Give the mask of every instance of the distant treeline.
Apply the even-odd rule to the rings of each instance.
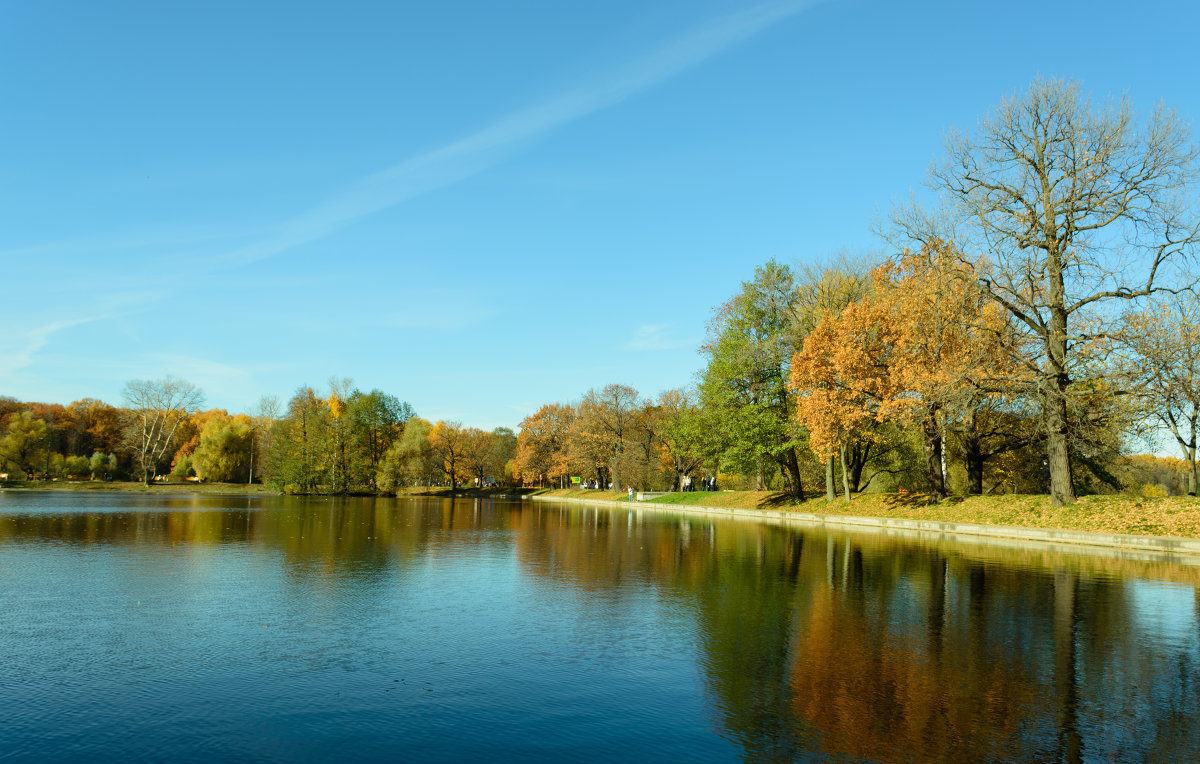
[[[202,392],[182,379],[130,381],[125,390],[125,405],[119,408],[91,398],[69,404],[23,403],[10,397],[0,397],[0,469],[12,479],[49,478],[144,480],[148,483],[164,479],[241,483],[261,482],[290,493],[372,493],[416,485],[511,484],[516,435],[506,427],[487,432],[452,422],[430,423],[416,416],[410,404],[379,390],[362,392],[348,380],[332,381],[329,390],[319,394],[311,387],[301,387],[283,407],[274,397],[263,397],[254,413],[231,414],[222,409],[200,410]]]

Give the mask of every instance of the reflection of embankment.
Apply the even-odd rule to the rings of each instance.
[[[581,507],[549,507],[539,504],[513,513],[519,562],[532,574],[574,583],[588,590],[610,589],[624,581],[648,581],[669,588],[704,578],[727,557],[735,557],[758,546],[771,530],[750,524],[731,525],[718,535],[712,523],[703,523],[690,519],[663,522],[661,517],[634,510],[616,510]]]
[[[1200,557],[1167,553],[997,538],[969,537],[948,538],[930,533],[781,523],[750,518],[727,518],[708,514],[644,508],[628,510],[623,506],[591,506],[576,502],[558,504],[547,501],[534,503],[533,507],[547,506],[566,511],[582,506],[597,517],[592,521],[602,528],[622,520],[605,520],[604,513],[611,512],[622,518],[632,511],[644,527],[664,523],[693,528],[745,528],[759,525],[775,529],[768,533],[782,532],[803,534],[808,536],[848,538],[865,549],[919,549],[937,553],[949,559],[961,559],[988,565],[1003,565],[1022,569],[1049,572],[1066,569],[1084,576],[1109,577],[1131,577],[1169,581],[1200,587]],[[719,543],[728,544],[729,540],[722,537]]]

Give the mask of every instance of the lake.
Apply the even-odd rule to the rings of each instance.
[[[1190,761],[1200,749],[1200,561],[1011,544],[949,542],[909,535],[780,526],[694,515],[534,501],[324,498],[0,491],[0,759],[48,761],[406,760],[417,761],[927,761],[931,760]]]

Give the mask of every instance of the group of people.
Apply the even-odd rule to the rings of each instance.
[[[700,484],[700,490],[705,491],[716,491],[716,480],[715,476],[706,476],[701,479]],[[681,480],[681,490],[685,492],[691,492],[696,490],[693,478],[689,475],[684,475]]]

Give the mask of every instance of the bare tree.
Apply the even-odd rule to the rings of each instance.
[[[1075,501],[1069,428],[1069,400],[1079,388],[1075,375],[1100,344],[1113,337],[1112,324],[1120,315],[1115,305],[1166,291],[1177,291],[1195,282],[1184,267],[1200,239],[1194,194],[1199,158],[1186,123],[1162,106],[1141,126],[1124,98],[1095,109],[1074,83],[1035,81],[1027,93],[1007,99],[981,123],[976,136],[954,132],[946,139],[946,160],[931,169],[929,184],[944,195],[944,210],[930,216],[915,208],[896,215],[900,229],[913,239],[953,238],[961,251],[972,254],[978,282],[1026,334],[1034,351],[1019,356],[1042,402],[1052,500],[1058,505]]]
[[[580,407],[580,419],[585,422],[591,422],[598,431],[597,435],[609,445],[609,477],[615,489],[620,490],[623,482],[632,486],[636,481],[633,471],[624,456],[633,439],[641,403],[637,391],[627,385],[609,384],[599,391],[591,390],[585,395]],[[591,416],[586,416],[583,412],[589,412]]]
[[[165,457],[180,424],[198,410],[204,399],[202,391],[191,383],[171,376],[158,380],[133,380],[124,385],[123,396],[127,409],[124,431],[127,442],[136,455],[146,485],[150,485],[159,462]]]
[[[1200,431],[1200,299],[1192,292],[1178,298],[1128,315],[1125,339],[1130,352],[1131,366],[1143,381],[1139,390],[1145,412],[1169,430],[1179,446],[1189,470],[1189,493],[1196,494],[1200,484],[1200,468],[1197,463],[1197,448]]]

